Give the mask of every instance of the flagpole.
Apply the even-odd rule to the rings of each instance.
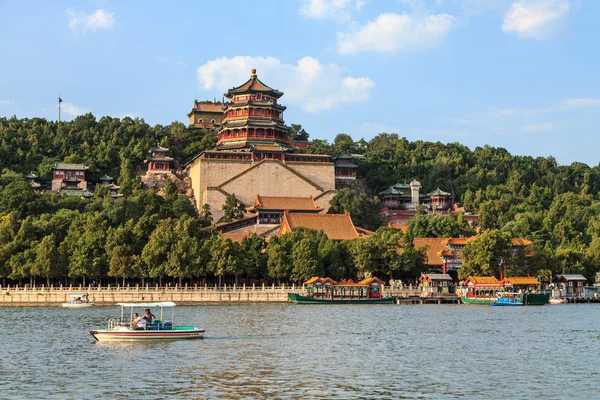
[[[60,115],[62,99],[61,99],[59,94],[58,101],[58,124],[60,124]]]

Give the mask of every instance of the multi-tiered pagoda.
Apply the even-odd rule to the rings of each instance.
[[[278,99],[284,94],[266,85],[257,78],[256,69],[252,69],[250,79],[240,86],[231,89],[224,95],[231,100],[224,112],[224,117],[218,136],[217,149],[222,150],[228,150],[249,149],[256,153],[254,159],[259,160],[263,158],[282,159],[281,154],[290,150],[289,139],[290,128],[285,125],[283,118],[283,113],[286,107],[278,104]]]

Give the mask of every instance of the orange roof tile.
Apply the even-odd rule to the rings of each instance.
[[[426,246],[425,254],[427,258],[426,264],[432,266],[438,266],[443,264],[443,260],[441,259],[440,254],[445,251],[449,251],[446,247],[446,241],[449,239],[443,238],[413,238],[413,244],[416,249],[419,249]]]
[[[224,104],[223,104],[219,102],[215,103],[216,102],[195,102],[194,105],[193,111],[209,112],[218,113],[223,113],[223,110]]]
[[[533,243],[532,241],[522,238],[513,238],[511,240],[514,246],[522,246],[526,247],[532,245]]]
[[[388,227],[402,231],[402,233],[406,233],[408,226],[407,224],[390,223],[389,222]]]
[[[541,283],[534,277],[508,277],[504,279],[503,279],[501,283],[503,284],[520,285],[538,285]]]
[[[386,283],[380,279],[376,277],[372,277],[370,278],[366,278],[357,283],[361,285],[368,285],[372,283],[376,282],[382,285],[383,285]]]
[[[287,227],[292,230],[296,228],[304,228],[318,230],[322,230],[329,239],[336,240],[349,240],[359,238],[359,234],[355,228],[349,213],[343,214],[293,214],[285,211],[283,220],[279,234],[287,233]]]
[[[257,195],[254,208],[260,210],[280,210],[303,211],[320,211],[325,209],[321,206],[316,205],[312,197],[288,197],[266,196]]]
[[[303,285],[309,285],[317,283],[321,283],[323,284],[328,283],[328,282],[333,284],[334,286],[337,282],[336,281],[329,277],[322,278],[320,277],[313,277],[303,283],[305,284]]]
[[[500,285],[500,283],[496,277],[492,276],[470,276],[464,281],[464,285],[470,282],[476,285]]]
[[[467,243],[475,239],[476,239],[477,236],[472,236],[474,237],[464,238],[451,238],[447,239],[447,243],[453,245],[466,245],[466,243]]]

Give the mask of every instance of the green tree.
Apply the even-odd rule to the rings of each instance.
[[[235,196],[235,193],[227,196],[224,204],[222,209],[224,214],[218,222],[228,222],[239,219],[243,218],[245,214],[245,210],[244,205],[239,202]]]
[[[320,262],[316,244],[309,239],[311,238],[304,238],[293,245],[291,256],[292,268],[290,277],[293,282],[302,282],[308,280],[310,277],[323,275],[323,270]]]
[[[375,230],[380,227],[383,223],[381,215],[381,206],[377,197],[369,197],[362,193],[358,194],[352,190],[343,188],[338,190],[330,202],[329,214],[342,214],[346,212],[350,212],[351,217],[355,225],[371,230]]]
[[[462,265],[458,272],[459,279],[465,279],[471,275],[488,275],[499,276],[501,264],[511,265],[512,257],[512,249],[513,245],[509,234],[498,230],[490,230],[484,232],[474,240],[467,243],[461,253],[462,259]]]
[[[51,278],[58,277],[64,272],[61,267],[62,265],[60,261],[58,249],[55,243],[56,239],[54,234],[50,234],[43,238],[36,248],[36,268],[42,277],[46,278],[46,285],[50,287],[50,282]]]

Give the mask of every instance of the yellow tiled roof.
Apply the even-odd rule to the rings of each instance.
[[[349,213],[343,214],[295,214],[284,212],[284,221],[282,224],[282,229],[287,224],[290,229],[301,228],[313,229],[318,231],[322,230],[329,239],[336,240],[349,240],[359,238],[359,234],[355,228]]]
[[[274,210],[308,211],[319,211],[323,210],[323,206],[317,206],[312,197],[287,197],[265,196],[258,195],[255,202],[255,209]]]
[[[503,284],[508,283],[514,285],[538,285],[541,283],[534,277],[506,277],[502,282]]]

